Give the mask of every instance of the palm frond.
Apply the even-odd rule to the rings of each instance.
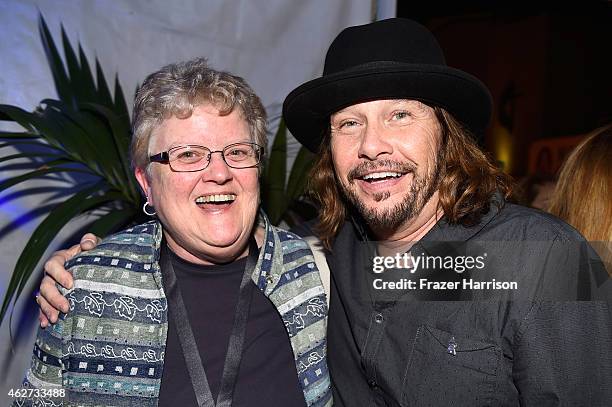
[[[278,225],[282,220],[293,226],[295,218],[310,219],[312,213],[307,202],[297,203],[305,191],[308,173],[313,163],[314,155],[304,148],[300,149],[291,169],[288,180],[286,182],[287,160],[287,130],[283,119],[281,118],[274,140],[270,156],[265,166],[265,170],[261,181],[262,185],[262,204],[272,223]]]
[[[68,103],[74,103],[74,90],[70,85],[69,79],[57,48],[42,14],[39,14],[39,32],[45,53],[53,78],[55,86],[59,99],[67,102]]]
[[[309,151],[305,147],[301,147],[297,155],[292,167],[287,185],[287,195],[290,200],[298,199],[305,191],[309,172],[313,165],[314,161],[314,154]]]
[[[11,301],[16,301],[40,258],[59,231],[73,219],[84,213],[98,210],[110,205],[121,210],[113,210],[91,223],[91,231],[102,237],[116,229],[132,222],[137,218],[142,199],[127,159],[127,153],[130,142],[130,119],[122,89],[116,76],[112,97],[99,62],[95,60],[95,79],[82,47],[78,43],[78,55],[71,44],[65,30],[61,26],[61,39],[64,51],[64,63],[44,18],[39,15],[39,33],[57,93],[57,99],[44,99],[32,113],[19,107],[0,104],[0,120],[13,122],[21,126],[25,131],[0,131],[1,148],[10,146],[23,151],[0,158],[0,162],[26,161],[31,169],[0,182],[0,193],[7,189],[34,179],[65,174],[87,174],[85,179],[73,178],[78,192],[52,210],[37,228],[23,250],[13,272],[0,311],[0,324]]]
[[[90,173],[79,168],[61,167],[56,167],[56,165],[67,164],[70,162],[66,160],[54,160],[46,163],[38,169],[8,179],[0,183],[0,193],[6,189],[26,181],[36,178],[40,178],[45,175],[49,174],[67,172],[82,172]]]
[[[96,208],[101,204],[121,198],[121,194],[115,191],[103,192],[104,183],[98,183],[79,192],[52,210],[49,214],[39,225],[34,232],[20,255],[10,280],[0,313],[0,320],[3,319],[12,298],[16,301],[37,264],[51,242],[63,227],[76,216],[89,209]]]
[[[46,158],[52,158],[59,159],[64,156],[59,154],[39,153],[18,153],[2,157],[0,157],[0,163],[7,161],[18,159],[33,159],[45,157]]]
[[[0,139],[17,139],[21,140],[28,139],[37,139],[41,138],[40,135],[35,134],[28,132],[18,132],[0,131]],[[16,143],[18,142],[12,142],[14,143],[12,144]]]
[[[279,224],[287,204],[285,195],[286,165],[287,152],[286,133],[286,127],[283,120],[281,119],[265,169],[262,185],[263,204],[266,212],[273,224]]]
[[[5,143],[0,143],[0,149],[7,147],[25,146],[41,148],[54,150],[62,152],[62,150],[50,145],[49,144],[35,141],[25,141],[18,140]],[[3,139],[2,134],[0,134],[0,139]]]

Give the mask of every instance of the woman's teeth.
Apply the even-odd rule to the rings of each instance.
[[[233,202],[236,198],[236,194],[216,194],[214,195],[201,196],[196,199],[196,204],[215,203],[224,203]]]

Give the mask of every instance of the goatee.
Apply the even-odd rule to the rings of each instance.
[[[424,176],[418,176],[415,165],[385,161],[380,163],[372,162],[357,167],[347,174],[351,185],[353,179],[358,177],[364,167],[370,170],[385,166],[383,170],[392,171],[402,168],[409,170],[404,176],[412,172],[413,180],[409,190],[401,201],[391,208],[381,210],[369,207],[360,199],[353,188],[341,183],[341,189],[346,198],[359,213],[370,229],[391,231],[396,229],[408,220],[417,217],[438,188],[441,176],[440,160],[436,159],[432,170]],[[391,196],[389,190],[372,195],[373,200],[380,203]]]

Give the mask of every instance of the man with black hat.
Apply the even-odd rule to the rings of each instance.
[[[510,193],[510,181],[479,149],[476,141],[489,122],[492,102],[487,88],[475,77],[446,65],[440,46],[426,28],[410,20],[392,19],[344,29],[329,47],[322,77],[308,82],[288,94],[282,112],[293,135],[319,157],[312,173],[312,187],[322,206],[316,231],[330,253],[327,258],[333,275],[328,329],[329,363],[336,405],[356,406],[609,405],[612,395],[612,331],[609,278],[597,256],[574,229],[553,216],[505,202]],[[600,298],[604,301],[567,302]]]
[[[410,20],[392,19],[344,29],[327,52],[323,76],[299,86],[285,100],[283,112],[288,128],[299,141],[319,156],[312,174],[312,188],[322,207],[316,232],[329,252],[327,257],[332,273],[330,311],[328,325],[328,356],[336,406],[479,406],[608,405],[612,397],[612,329],[609,278],[597,256],[574,229],[552,216],[505,202],[510,192],[510,181],[476,145],[491,116],[491,97],[486,87],[475,77],[446,65],[439,45],[426,28]]]

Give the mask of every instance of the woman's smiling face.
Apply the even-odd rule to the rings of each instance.
[[[220,153],[211,154],[210,162],[204,170],[193,172],[174,172],[167,163],[152,162],[148,169],[136,168],[135,174],[149,201],[154,208],[164,228],[164,234],[171,249],[178,255],[188,261],[204,264],[229,262],[245,254],[256,219],[259,200],[258,168],[230,168]],[[249,131],[249,127],[240,110],[235,108],[230,114],[222,116],[214,105],[207,104],[194,107],[192,115],[184,119],[173,117],[165,120],[152,132],[148,150],[151,156],[181,145],[201,145],[212,151],[218,151],[233,143],[254,141]]]

